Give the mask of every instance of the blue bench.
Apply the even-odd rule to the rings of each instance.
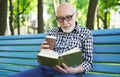
[[[43,33],[39,34],[29,35],[23,35],[17,36],[19,35],[13,36],[0,36],[0,77],[7,77],[11,75],[17,74],[23,71],[25,71],[34,68],[38,66],[37,57],[37,53],[39,52],[41,43],[45,40],[45,36],[47,36]],[[94,47],[93,68],[87,75],[86,73],[86,77],[120,77],[120,42],[120,29],[108,29],[104,30],[93,30],[92,32],[94,36]]]

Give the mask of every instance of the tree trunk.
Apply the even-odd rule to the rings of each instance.
[[[7,24],[7,0],[0,0],[0,35],[5,35],[6,28]]]
[[[9,9],[10,7],[10,14],[9,21],[10,27],[11,35],[14,35],[14,31],[13,24],[13,9],[12,4],[12,0],[9,0],[10,4]]]
[[[61,2],[63,1],[59,0],[59,4],[63,3]]]
[[[107,29],[108,28],[107,23],[107,16],[108,12],[105,12],[104,15],[105,15],[104,18],[105,16],[104,21],[104,29]]]
[[[18,32],[18,35],[20,35],[20,29],[19,16],[19,0],[17,0],[17,26],[18,30],[17,28]]]
[[[56,0],[52,0],[54,12],[55,16],[56,14],[56,9],[57,11],[56,7],[57,8],[56,4]]]
[[[43,0],[38,0],[38,33],[43,33],[44,32],[44,28],[43,17]]]
[[[52,0],[54,12],[55,17],[56,15],[57,7],[56,0]],[[54,26],[55,26],[58,25],[56,20],[56,16],[55,19],[54,24],[55,22]],[[57,25],[55,25],[55,24],[56,24]]]
[[[98,7],[97,9],[97,28],[100,29],[99,22],[99,18]]]
[[[102,20],[100,21],[102,21],[104,25],[103,29],[107,29],[108,28],[107,21],[107,16],[109,12],[105,12],[104,14],[104,18],[101,17],[103,16],[98,15],[98,18]],[[101,29],[100,26],[99,28]]]
[[[68,2],[68,0],[64,0],[67,2]]]
[[[88,11],[86,24],[87,28],[91,30],[94,29],[94,23],[95,13],[98,1],[99,0],[90,0],[89,5]]]

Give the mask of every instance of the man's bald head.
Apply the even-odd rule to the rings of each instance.
[[[74,6],[69,3],[65,2],[63,3],[61,3],[57,9],[57,16],[60,12],[64,12],[62,13],[67,12],[68,12],[72,13],[76,11],[74,7],[72,7]]]

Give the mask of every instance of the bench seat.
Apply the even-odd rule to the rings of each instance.
[[[93,67],[89,73],[88,75],[87,73],[85,77],[120,77],[120,58],[119,60],[120,56],[120,29],[108,29],[106,30],[94,30],[92,31],[94,39],[93,38],[94,44],[93,51],[94,49],[93,56],[94,54],[93,61]]]
[[[36,58],[37,58],[37,54],[40,50],[40,46],[41,44],[45,39],[46,34],[44,33],[40,33],[42,34],[23,35],[7,36],[0,36],[0,77],[8,77],[8,76],[20,73],[20,72],[35,68],[36,67],[39,65]],[[92,30],[93,36],[94,47],[93,48],[94,51],[93,52],[94,57],[93,58],[93,67],[88,74],[85,75],[85,77],[120,77],[120,41],[120,29],[107,29],[103,30]]]
[[[0,77],[8,77],[10,75],[16,74],[20,72],[28,70],[34,68],[38,66],[38,63],[36,59],[38,57],[36,56],[37,54],[40,50],[40,46],[41,44],[45,39],[46,34],[42,33],[41,34],[27,35],[22,35],[18,36],[20,35],[12,36],[0,36]]]

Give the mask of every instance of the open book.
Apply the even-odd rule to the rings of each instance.
[[[70,66],[68,67],[76,65],[81,64],[82,60],[82,53],[79,48],[75,47],[77,48],[74,48],[70,50],[65,52],[60,55],[54,51],[53,50],[49,50],[45,49],[41,50],[39,54],[38,52],[38,62],[41,64],[48,66],[61,65],[63,63],[64,63],[68,66]]]

